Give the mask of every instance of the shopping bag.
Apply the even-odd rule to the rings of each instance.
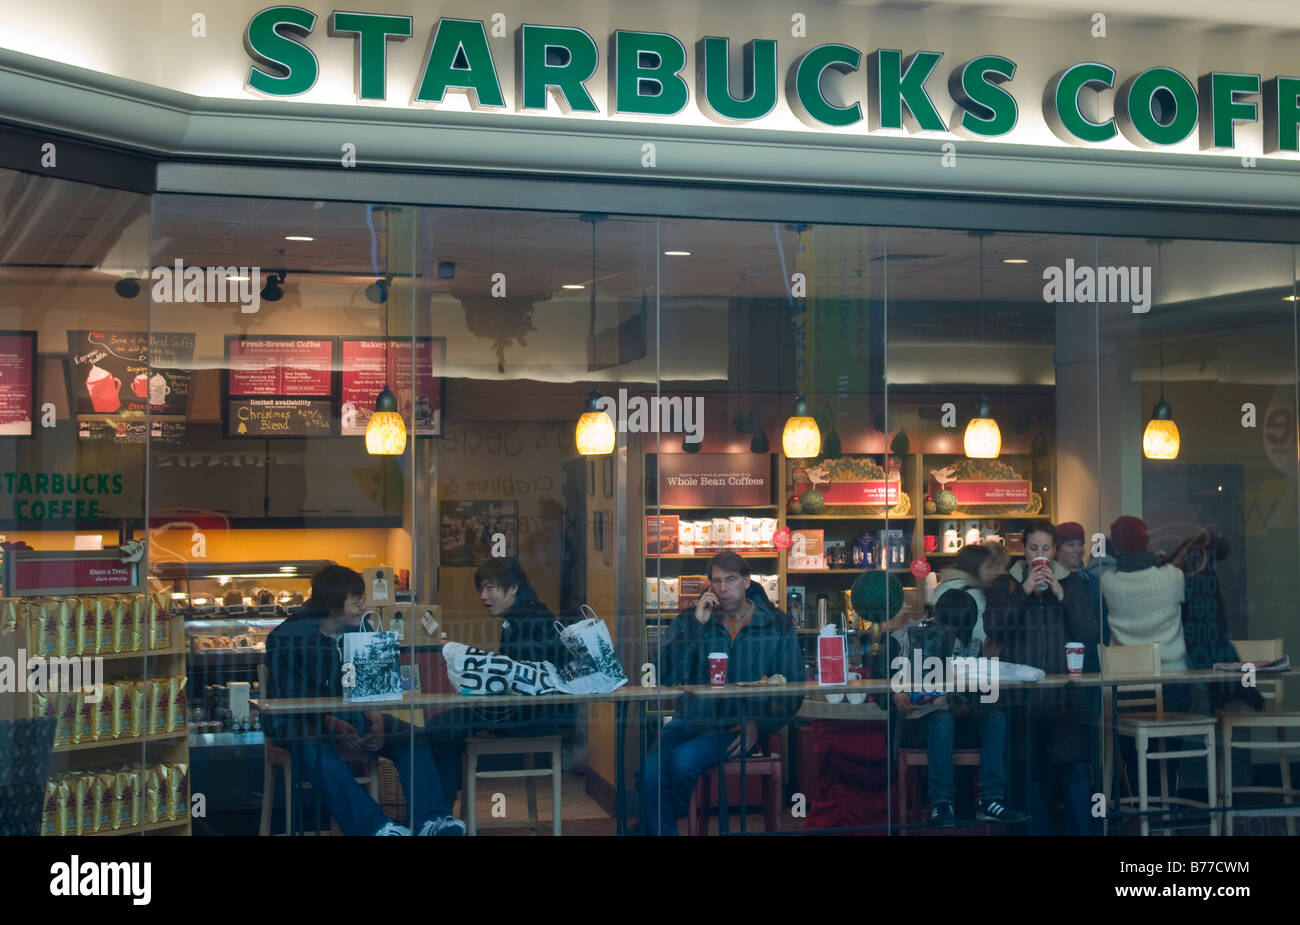
[[[400,644],[396,632],[384,632],[379,622],[379,630],[342,633],[343,661],[342,687],[345,702],[369,702],[401,700],[403,695],[399,663]],[[362,627],[366,623],[363,616]]]
[[[516,660],[504,655],[472,647],[462,643],[448,642],[442,645],[442,653],[450,682],[455,690],[468,694],[514,694],[528,696],[537,696],[559,692],[558,671],[550,662],[532,662]]]
[[[569,663],[559,671],[559,687],[567,693],[609,693],[628,683],[628,679],[618,659],[607,627],[596,615],[592,608],[585,604],[580,609],[586,619],[565,626],[556,621],[555,626],[570,655]]]

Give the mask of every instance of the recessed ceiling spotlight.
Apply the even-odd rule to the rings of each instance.
[[[1028,260],[1025,258],[1006,258],[1001,261],[1005,264],[1027,264]]]
[[[585,289],[585,284],[563,284],[562,287],[563,289],[572,290],[580,290]]]
[[[683,250],[670,250],[664,252],[664,256],[691,256],[691,252]]]
[[[1283,298],[1284,301],[1294,302],[1297,300],[1297,296],[1293,294]]]
[[[315,237],[302,235],[289,235],[285,236],[284,240],[298,242],[313,242]]]

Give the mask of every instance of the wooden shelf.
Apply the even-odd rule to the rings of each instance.
[[[188,654],[188,648],[159,649],[112,653],[101,653],[97,655],[87,654],[81,657],[91,658],[98,657],[106,661],[145,657],[162,657]]]
[[[139,825],[113,830],[106,830],[83,834],[87,836],[118,836],[135,834],[168,828],[186,826],[190,823],[188,819],[179,819],[175,820],[164,820],[154,823],[143,823]]]
[[[54,746],[53,753],[64,753],[99,748],[107,748],[130,745],[135,745],[184,739],[188,738],[188,729],[181,729],[172,732],[145,736],[135,736],[66,745]]]
[[[698,506],[660,505],[646,504],[646,512],[663,511],[778,511],[778,505],[746,506],[722,505],[712,506]]]
[[[718,553],[710,552],[708,553],[686,554],[647,554],[645,557],[648,562],[658,559],[672,560],[689,559],[709,559]],[[767,558],[775,559],[779,557],[779,550],[774,550],[770,552],[746,552],[739,549],[727,549],[718,551],[734,552],[745,558],[754,558],[758,559]]]
[[[1053,515],[1043,514],[1035,514],[1015,513],[1001,514],[973,513],[969,512],[961,513],[954,512],[950,514],[927,514],[923,517],[928,520],[978,519],[983,520],[1028,520],[1035,519],[1051,520]]]
[[[883,570],[879,569],[847,568],[807,569],[801,570],[787,569],[787,575],[796,575],[800,576],[824,574],[862,574],[866,572],[882,571],[893,574],[910,574],[910,567],[906,568],[892,568]]]
[[[817,515],[807,514],[787,514],[787,521],[806,520],[868,520],[901,522],[914,520],[914,514],[886,515],[846,514],[821,514]]]

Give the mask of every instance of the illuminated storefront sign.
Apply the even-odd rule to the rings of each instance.
[[[864,125],[868,132],[951,133],[975,139],[1013,140],[1023,107],[1032,99],[1052,132],[1066,144],[1084,146],[1104,143],[1120,136],[1139,148],[1166,149],[1197,133],[1202,151],[1233,151],[1239,126],[1262,121],[1265,154],[1300,152],[1300,77],[1214,71],[1193,79],[1173,67],[1150,67],[1127,74],[1092,60],[1062,67],[1045,86],[1012,93],[1017,62],[995,53],[975,56],[948,70],[939,66],[944,52],[878,49],[868,52],[844,43],[812,46],[786,69],[783,85],[786,105],[806,128],[831,129]],[[781,85],[776,40],[756,38],[736,48],[728,37],[708,36],[696,42],[694,89],[684,75],[692,57],[679,37],[661,32],[614,30],[607,43],[605,115],[672,118],[694,103],[709,121],[730,125],[753,123],[778,109]],[[581,28],[524,24],[515,29],[515,74],[504,73],[492,52],[484,21],[441,17],[431,27],[428,50],[410,95],[411,105],[439,105],[452,93],[464,93],[472,110],[507,110],[503,81],[513,79],[515,112],[545,112],[553,99],[561,113],[601,114],[601,104],[587,87],[602,67],[597,39]],[[299,6],[277,6],[260,11],[249,20],[243,42],[252,61],[245,87],[258,94],[281,99],[308,93],[321,77],[320,61],[305,40],[319,30],[321,17]],[[327,39],[354,43],[356,100],[388,100],[388,47],[414,35],[412,16],[335,11],[328,16]],[[946,124],[935,101],[935,85],[943,85],[956,110]],[[1096,112],[1095,96],[1113,90],[1113,115]],[[737,63],[742,77],[737,87],[731,77]]]

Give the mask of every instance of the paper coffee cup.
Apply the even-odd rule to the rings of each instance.
[[[729,654],[722,652],[715,652],[708,655],[708,661],[710,684],[715,687],[721,687],[727,685]]]
[[[1031,560],[1030,565],[1031,571],[1041,563],[1050,567],[1050,560],[1045,557],[1039,556]],[[1043,591],[1048,588],[1048,584],[1042,583],[1037,586],[1037,591]]]
[[[1083,670],[1084,656],[1085,649],[1083,644],[1078,642],[1068,642],[1066,648],[1067,667],[1070,674],[1075,675],[1082,674]]]

